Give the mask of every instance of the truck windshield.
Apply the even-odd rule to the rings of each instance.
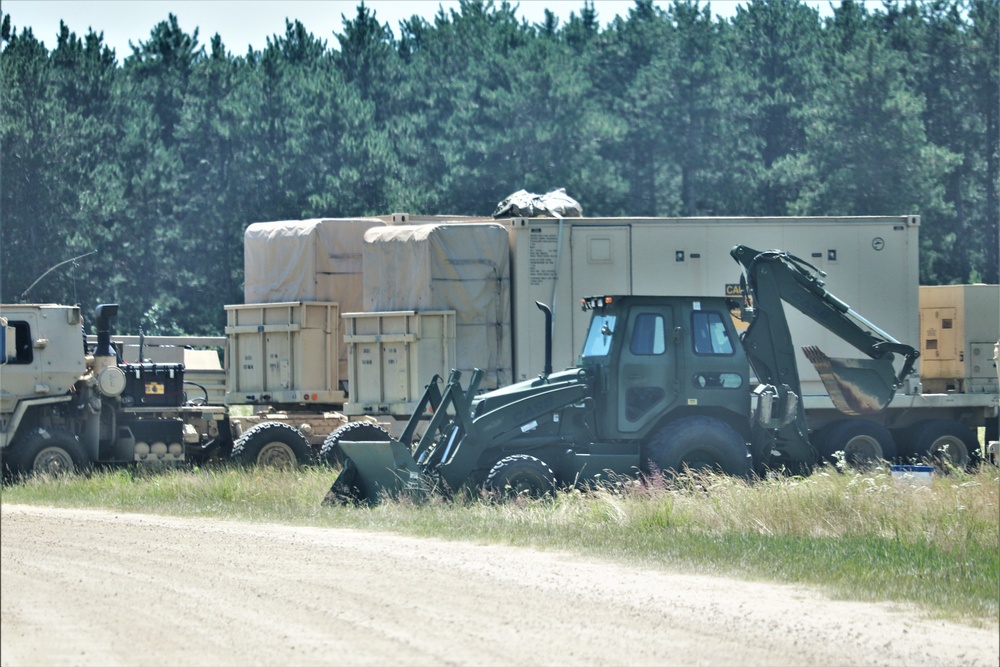
[[[595,357],[606,356],[609,352],[616,320],[616,315],[599,315],[595,314],[592,320],[582,355],[584,357]]]

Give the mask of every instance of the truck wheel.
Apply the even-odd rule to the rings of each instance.
[[[752,462],[750,452],[743,437],[731,426],[719,420],[703,416],[683,417],[666,425],[654,434],[646,446],[644,458],[662,471],[680,471],[686,468],[693,470],[718,470],[730,475],[748,478],[752,470]]]
[[[11,461],[11,467],[14,474],[25,476],[33,474],[44,474],[57,475],[81,472],[87,467],[89,460],[77,436],[67,431],[37,428],[26,435],[24,440],[14,446]]]
[[[493,466],[485,481],[485,489],[502,497],[521,497],[538,498],[554,493],[556,485],[555,475],[549,467],[538,458],[524,454],[508,456],[502,459]]]
[[[940,464],[947,464],[962,470],[979,460],[979,442],[971,430],[960,422],[952,420],[928,420],[914,424],[906,430],[906,438],[914,453],[919,458],[928,458]]]
[[[311,457],[311,449],[305,437],[295,428],[282,422],[263,422],[249,429],[233,446],[232,457],[235,461],[247,466],[290,468],[310,463]]]
[[[320,462],[332,466],[342,466],[344,462],[343,452],[339,445],[340,442],[364,442],[368,441],[387,442],[392,440],[391,434],[382,425],[369,422],[358,421],[344,424],[329,434],[325,440],[320,452]]]
[[[845,463],[852,467],[861,467],[878,464],[881,460],[892,461],[896,456],[896,447],[890,432],[884,427],[876,423],[863,419],[845,419],[828,424],[817,437],[820,453],[826,460],[834,462],[836,452],[844,452]]]

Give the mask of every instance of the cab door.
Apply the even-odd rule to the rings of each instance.
[[[34,343],[38,330],[38,320],[35,312],[18,312],[14,314],[4,314],[7,321],[4,333],[5,340],[2,379],[2,389],[0,402],[3,412],[11,412],[16,406],[18,399],[24,399],[48,392],[42,390],[45,386],[42,376],[43,365]]]
[[[676,381],[677,377],[676,358],[672,341],[675,322],[673,308],[668,305],[634,305],[628,312],[627,325],[618,363],[617,376],[618,383],[617,414],[618,430],[622,433],[634,433],[640,431],[658,419],[674,402],[677,396]]]

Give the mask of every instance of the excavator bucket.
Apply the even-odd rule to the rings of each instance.
[[[816,346],[803,347],[804,354],[818,372],[824,385],[836,408],[845,414],[854,415],[872,414],[883,410],[893,398],[897,386],[892,363],[892,355],[881,359],[844,359],[830,358]]]
[[[365,442],[340,442],[345,455],[345,466],[324,500],[324,504],[341,504],[351,502],[377,503],[381,498],[398,496],[402,493],[423,492],[427,487],[425,480],[411,454],[410,449],[397,440]]]

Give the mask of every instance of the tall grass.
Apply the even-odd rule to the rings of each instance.
[[[287,471],[223,468],[153,473],[123,470],[96,473],[88,477],[37,478],[3,488],[2,502],[109,508],[116,510],[335,527],[348,527],[566,551],[621,562],[681,571],[823,586],[833,596],[862,600],[913,602],[940,616],[995,626],[1000,607],[1000,470],[985,465],[979,472],[937,475],[928,487],[893,480],[887,470],[838,472],[826,467],[808,478],[780,477],[751,483],[724,476],[694,474],[639,482],[626,480],[588,492],[564,491],[550,499],[497,502],[485,496],[463,495],[453,498],[400,499],[373,507],[321,507],[320,502],[337,473],[321,468]]]

